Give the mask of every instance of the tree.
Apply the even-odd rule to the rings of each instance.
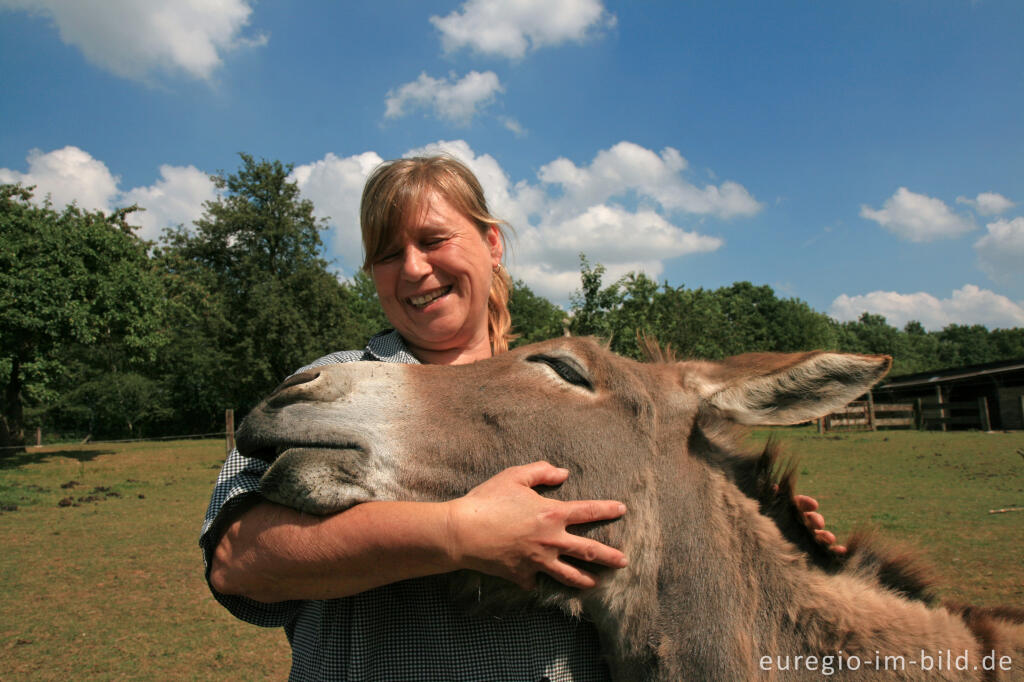
[[[333,348],[357,349],[363,347],[372,335],[391,326],[384,313],[379,301],[374,283],[364,270],[359,269],[350,280],[342,283],[342,317],[346,322]]]
[[[816,312],[804,301],[797,299],[783,299],[778,301],[769,321],[772,341],[770,350],[782,352],[789,352],[811,350],[835,350],[838,346],[838,335],[835,323],[826,315]]]
[[[616,353],[639,359],[644,355],[638,343],[638,334],[651,334],[657,332],[656,307],[657,284],[643,273],[629,273],[607,287],[601,285],[605,269],[601,264],[591,267],[585,256],[581,254],[581,278],[582,288],[571,296],[570,332],[576,336],[593,335],[605,339]]]
[[[722,334],[719,332],[727,326],[727,320],[722,310],[720,298],[704,288],[688,289],[684,286],[673,288],[665,284],[656,301],[660,323],[654,334],[660,343],[671,347],[680,358],[700,358],[715,359],[727,355],[720,342]]]
[[[184,344],[167,349],[174,399],[194,407],[192,428],[212,427],[226,406],[246,411],[287,375],[321,355],[339,348],[349,328],[366,326],[365,310],[353,326],[348,304],[364,305],[365,282],[357,281],[355,289],[346,289],[321,258],[323,222],[315,218],[312,202],[301,199],[298,186],[288,178],[292,166],[240,154],[242,165],[235,173],[213,176],[220,197],[205,204],[205,211],[192,230],[180,228],[165,233],[160,259],[170,284],[175,321],[183,328]]]
[[[1020,328],[1015,328],[1011,329],[995,329],[990,332],[989,339],[992,349],[994,360],[1000,360],[1024,358],[1024,329]]]
[[[518,336],[513,343],[514,347],[552,338],[562,335],[568,318],[563,310],[546,299],[536,294],[521,280],[515,280],[510,294],[509,309],[513,325],[512,329]]]
[[[160,279],[147,258],[148,244],[134,235],[125,218],[134,208],[118,210],[108,215],[101,211],[84,211],[73,205],[57,213],[47,201],[42,207],[32,205],[32,189],[16,185],[0,185],[0,345],[4,358],[5,380],[0,428],[0,446],[23,445],[25,438],[24,408],[27,402],[39,402],[64,374],[72,346],[116,343],[126,351],[120,356],[126,363],[139,358],[152,359],[167,340],[161,327],[163,298]],[[112,365],[110,371],[122,371],[127,368]]]
[[[898,347],[897,339],[900,331],[888,324],[884,316],[865,312],[856,322],[846,322],[841,327],[840,346],[844,351],[871,354],[886,354],[896,356]]]
[[[949,324],[938,335],[939,344],[938,351],[939,361],[943,367],[953,367],[986,363],[997,359],[989,342],[989,332],[987,328],[981,325],[969,325]]]
[[[919,321],[912,320],[908,322],[897,336],[892,375],[896,376],[921,372],[940,368],[938,360],[938,353],[939,341],[937,335],[928,333]]]
[[[571,295],[570,300],[571,317],[570,322],[570,332],[577,337],[591,335],[611,339],[612,331],[611,316],[624,299],[618,282],[606,287],[601,286],[605,268],[600,264],[591,267],[584,254],[580,254],[582,287]]]

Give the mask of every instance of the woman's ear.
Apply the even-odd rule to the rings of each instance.
[[[498,226],[496,225],[490,225],[485,234],[485,238],[490,250],[492,261],[492,267],[496,267],[500,264],[503,254],[503,244]]]

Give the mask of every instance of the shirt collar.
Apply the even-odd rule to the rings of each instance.
[[[403,339],[395,329],[381,331],[369,339],[365,351],[378,361],[408,364],[421,364],[419,360],[409,351]]]

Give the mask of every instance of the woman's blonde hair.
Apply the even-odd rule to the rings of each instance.
[[[398,241],[400,231],[414,213],[423,210],[424,201],[431,192],[435,192],[474,223],[484,236],[491,226],[496,226],[504,247],[506,242],[505,223],[489,213],[481,185],[473,173],[462,163],[451,157],[442,155],[401,159],[383,163],[374,170],[366,181],[361,201],[360,220],[365,257],[362,269],[369,271],[374,263],[388,253],[392,245]],[[509,343],[513,338],[508,303],[511,290],[511,280],[504,267],[499,266],[493,274],[488,301],[488,329],[492,352],[497,354],[508,350]]]

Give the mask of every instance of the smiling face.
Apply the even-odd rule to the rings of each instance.
[[[436,192],[430,192],[419,210],[412,211],[398,236],[398,241],[384,251],[384,255],[372,264],[371,272],[384,312],[414,354],[423,362],[446,364],[470,362],[492,355],[487,322],[487,305],[493,271],[501,261],[502,245],[497,226],[490,226],[482,233],[472,220],[460,212]]]

